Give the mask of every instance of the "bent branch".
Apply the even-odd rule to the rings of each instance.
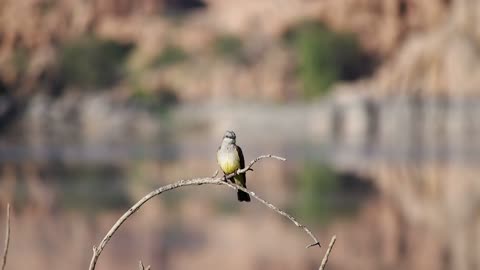
[[[181,187],[195,185],[204,185],[208,184],[213,185],[225,185],[235,190],[239,189],[249,194],[260,202],[284,217],[286,217],[298,227],[302,228],[314,241],[314,243],[306,247],[310,247],[316,245],[320,246],[320,243],[307,227],[299,223],[295,218],[268,202],[258,196],[253,192],[247,189],[233,183],[223,180],[229,180],[239,174],[252,170],[252,166],[261,159],[271,158],[283,161],[287,159],[273,155],[262,155],[251,161],[248,166],[235,172],[222,177],[214,177],[218,174],[218,170],[213,177],[200,178],[185,180],[181,180],[177,182],[163,186],[151,192],[145,196],[136,203],[121,216],[108,232],[97,247],[93,246],[93,253],[90,264],[89,270],[94,270],[98,259],[103,250],[113,235],[126,220],[133,214],[140,209],[141,206],[154,197],[164,192],[172,190]]]

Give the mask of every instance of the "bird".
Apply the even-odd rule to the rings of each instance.
[[[235,172],[239,169],[243,169],[245,167],[245,163],[244,156],[242,150],[236,143],[236,135],[233,131],[227,130],[224,135],[222,142],[218,149],[217,154],[217,162],[225,175],[230,174]],[[242,174],[235,175],[233,179],[236,184],[246,188],[246,173],[240,173]],[[248,202],[251,200],[249,194],[241,190],[237,190],[237,197],[238,201],[243,202],[243,201]]]

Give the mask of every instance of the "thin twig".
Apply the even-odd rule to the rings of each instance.
[[[304,230],[314,241],[313,243],[306,246],[306,248],[309,248],[315,246],[321,246],[318,240],[317,239],[309,229],[305,226],[301,224],[292,216],[282,210],[278,208],[274,205],[270,203],[258,196],[253,192],[243,187],[233,183],[225,182],[223,184],[228,186],[234,189],[239,189],[247,193],[263,204],[265,205],[279,214],[287,218],[292,222],[298,227]]]
[[[151,266],[149,264],[145,269],[145,267],[140,259],[139,264],[139,270],[150,270]]]
[[[335,234],[332,238],[330,243],[326,252],[319,268],[319,270],[323,270],[325,267],[328,261],[328,258],[333,247],[336,241],[336,236]]]
[[[164,192],[172,190],[181,187],[195,185],[203,185],[207,184],[216,185],[225,185],[233,189],[239,189],[250,194],[256,199],[279,214],[286,217],[293,222],[296,226],[301,228],[314,240],[314,244],[309,245],[308,247],[317,245],[320,246],[318,241],[308,228],[298,222],[291,216],[285,212],[279,209],[272,204],[262,199],[252,192],[247,189],[235,184],[222,180],[230,179],[239,174],[247,172],[257,162],[262,159],[268,158],[272,158],[284,161],[287,159],[272,155],[262,155],[251,161],[248,166],[235,172],[225,176],[215,178],[213,177],[199,178],[179,181],[168,185],[163,186],[151,192],[145,196],[136,203],[120,217],[108,232],[97,247],[93,246],[93,253],[90,264],[89,270],[94,270],[98,259],[101,253],[113,235],[126,220],[133,214],[140,209],[141,206],[154,197]]]
[[[10,237],[10,204],[7,204],[6,224],[5,241],[5,245],[2,262],[2,266],[1,269],[4,270],[6,265],[8,251],[9,247]]]

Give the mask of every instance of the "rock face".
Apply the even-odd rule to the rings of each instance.
[[[427,96],[437,95],[450,96],[468,96],[477,95],[480,83],[480,54],[477,49],[480,38],[480,34],[477,27],[480,10],[480,4],[476,1],[460,0],[462,1],[452,1],[450,16],[442,23],[423,35],[411,35],[399,49],[395,56],[386,63],[372,81],[372,85],[378,87],[376,91],[383,94],[401,93],[408,94],[417,94]]]
[[[167,85],[177,89],[178,94],[182,99],[195,100],[213,97],[248,97],[252,96],[278,100],[298,96],[298,85],[290,74],[296,65],[286,48],[282,48],[280,40],[285,31],[303,19],[321,20],[334,30],[354,32],[365,49],[380,58],[380,71],[372,83],[372,88],[382,88],[381,93],[389,93],[400,88],[405,92],[419,89],[426,94],[441,93],[473,93],[479,84],[477,73],[479,57],[475,48],[479,33],[475,27],[480,7],[476,1],[460,0],[451,1],[437,0],[410,1],[406,0],[292,1],[281,3],[276,0],[257,1],[209,0],[204,2],[191,0],[175,1],[160,0],[122,1],[27,0],[23,1],[5,0],[0,3],[0,80],[4,86],[22,95],[29,95],[39,89],[38,85],[54,78],[61,44],[88,34],[135,45],[128,63],[130,71],[136,74],[145,69],[156,55],[168,44],[175,44],[193,55],[203,55],[188,67],[182,66],[144,76],[139,79],[147,87],[155,89]],[[229,32],[241,38],[250,61],[248,66],[216,60],[209,52],[215,37]],[[198,77],[204,78],[202,84],[198,84]],[[161,77],[153,81],[147,78]],[[47,83],[46,88],[52,87]]]

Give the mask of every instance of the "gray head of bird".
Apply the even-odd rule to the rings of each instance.
[[[227,130],[225,133],[225,134],[223,138],[223,142],[226,143],[236,143],[236,135],[233,131]]]

